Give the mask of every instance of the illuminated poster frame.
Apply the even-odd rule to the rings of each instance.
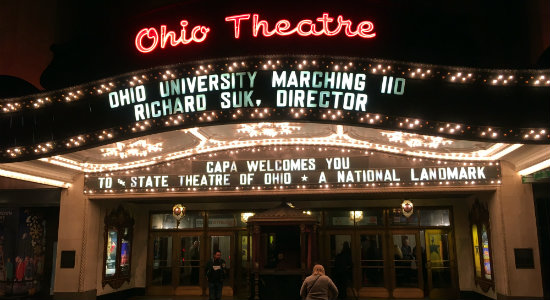
[[[491,229],[489,212],[486,204],[480,202],[477,198],[473,204],[469,214],[470,222],[470,228],[472,240],[472,246],[475,284],[480,286],[483,291],[487,292],[491,287],[494,291],[495,284],[493,266],[492,261],[493,255],[491,244]]]

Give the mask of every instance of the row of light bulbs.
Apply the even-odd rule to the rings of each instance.
[[[463,68],[408,63],[385,60],[356,58],[353,62],[348,59],[333,58],[329,60],[324,58],[314,59],[299,59],[281,56],[280,59],[267,59],[263,57],[251,57],[248,61],[236,60],[231,62],[215,60],[200,62],[185,63],[169,66],[165,66],[145,71],[138,71],[62,90],[48,92],[40,94],[36,98],[20,97],[0,104],[0,112],[10,113],[25,109],[39,109],[54,102],[70,102],[85,98],[85,94],[104,94],[116,88],[130,87],[144,83],[152,78],[156,80],[162,79],[167,80],[178,76],[207,74],[218,71],[227,72],[233,72],[243,68],[259,70],[273,70],[281,68],[312,69],[323,69],[337,71],[369,72],[373,74],[383,74],[403,76],[419,79],[440,79],[458,83],[470,83],[478,80],[491,85],[511,85],[550,86],[550,70],[498,70]]]
[[[438,127],[438,131],[433,134],[443,133],[452,135],[469,132],[477,131],[477,134],[473,134],[474,138],[484,138],[497,139],[503,136],[518,136],[527,141],[550,139],[546,129],[524,129],[517,133],[501,128],[474,128],[459,124],[450,127],[441,122],[434,124],[416,119],[409,123],[407,118],[382,116],[376,113],[371,117],[367,114],[359,117],[360,123],[379,125],[384,125],[388,123],[397,123],[396,127],[408,130],[431,127]],[[32,147],[14,147],[6,150],[4,156],[10,158],[17,158],[26,154],[42,154],[61,147],[58,144],[63,144],[68,148],[76,148],[87,144],[82,140],[82,135],[69,138],[61,142],[52,141],[48,142],[52,147],[44,148],[39,145]],[[255,119],[269,118],[276,109],[271,110],[266,109],[260,110],[256,109],[248,114],[243,114],[239,108],[232,116],[233,120],[248,117]],[[346,117],[339,111],[329,110],[320,116],[321,120],[342,120]],[[163,122],[165,126],[178,126],[184,123],[183,115],[168,116]],[[208,112],[198,117],[198,122],[209,122],[218,120],[223,112]],[[198,70],[207,70],[222,66],[234,68],[247,65],[243,60],[240,64],[235,61],[231,64],[217,65],[208,64],[206,69],[203,65],[198,66]],[[130,130],[134,133],[150,129],[153,125],[148,121],[136,123]],[[92,88],[99,94],[107,92],[116,87],[112,81]],[[129,84],[142,83],[152,76],[157,79],[153,73],[149,75],[133,76],[127,80]],[[305,109],[291,109],[290,116],[296,119],[307,117],[311,118]],[[433,73],[431,69],[425,70],[420,68],[414,69],[409,69],[411,77],[421,74],[421,78]],[[80,90],[62,95],[66,101],[77,100],[84,93]],[[33,101],[33,107],[38,108],[52,101],[50,97],[43,97]],[[5,111],[10,112],[18,110],[23,106],[18,102],[5,104]],[[390,65],[379,64],[373,68],[373,73],[393,70]],[[99,142],[112,138],[114,133],[105,134],[94,134]],[[316,60],[311,61],[305,60],[300,61],[295,60],[294,63],[298,63],[301,67],[310,65],[317,66]],[[450,78],[472,78],[472,73],[457,72]],[[498,75],[495,80],[504,82],[511,79],[515,76]],[[537,78],[537,84],[549,78],[543,75],[529,77],[533,79]],[[266,62],[275,66],[282,65],[280,60]],[[176,73],[167,69],[163,77],[167,74],[174,78]],[[353,62],[348,62],[345,68],[354,66]],[[400,120],[406,119],[406,124]],[[126,132],[121,127],[119,131]],[[293,64],[287,60],[285,63]],[[329,64],[334,65],[334,61]],[[189,119],[189,115],[184,115]]]
[[[197,128],[185,131],[196,137],[200,142],[196,147],[140,160],[123,163],[95,164],[83,163],[57,156],[41,159],[45,161],[54,164],[60,163],[64,165],[71,164],[73,169],[78,169],[84,172],[89,173],[120,171],[152,166],[161,163],[174,161],[185,158],[195,157],[202,154],[211,154],[222,151],[232,151],[242,149],[250,149],[254,151],[256,147],[287,146],[296,146],[298,151],[303,150],[318,147],[343,147],[342,151],[353,149],[364,151],[378,151],[388,153],[403,154],[419,158],[428,158],[442,160],[469,161],[480,161],[491,162],[500,159],[501,155],[511,148],[515,150],[521,146],[516,145],[496,144],[487,149],[468,153],[459,152],[455,153],[441,153],[423,150],[409,150],[403,147],[374,143],[353,138],[343,132],[343,126],[337,125],[337,132],[329,136],[308,138],[271,138],[223,141],[213,139],[209,139],[200,133]]]
[[[455,136],[465,139],[482,139],[497,140],[514,137],[526,141],[543,141],[550,140],[550,132],[546,129],[523,128],[518,133],[511,129],[487,126],[481,127],[474,127],[456,123],[438,122],[432,122],[416,119],[401,117],[393,117],[380,114],[364,113],[345,113],[340,110],[327,109],[319,111],[319,116],[314,116],[311,109],[296,108],[274,109],[244,108],[226,112],[222,111],[211,111],[193,116],[180,114],[166,117],[156,120],[145,120],[129,125],[129,130],[122,127],[103,130],[93,133],[79,135],[59,141],[48,141],[49,147],[43,148],[44,143],[26,147],[22,146],[5,149],[2,154],[5,158],[18,158],[24,156],[43,155],[56,150],[74,149],[86,147],[91,143],[98,144],[103,144],[108,140],[112,140],[115,136],[139,133],[151,130],[160,130],[164,131],[169,127],[192,123],[208,123],[217,122],[223,119],[240,120],[244,123],[266,119],[280,111],[295,119],[304,119],[312,121],[315,117],[323,121],[328,120],[332,121],[353,120],[360,124],[367,124],[387,128],[392,126],[399,130],[421,130],[424,134],[427,130],[431,135],[438,136],[442,134],[450,136]]]

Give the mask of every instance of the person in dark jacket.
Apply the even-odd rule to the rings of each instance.
[[[335,257],[334,280],[339,291],[338,299],[347,299],[347,291],[348,283],[351,282],[352,276],[352,263],[351,250],[349,242],[345,241],[342,248],[341,252]]]
[[[199,283],[200,259],[200,244],[198,240],[194,240],[189,252],[190,252],[191,266],[191,272],[190,281],[191,285],[198,285]]]
[[[222,295],[223,281],[225,277],[226,267],[226,263],[221,257],[221,251],[217,250],[214,253],[213,258],[207,262],[206,267],[206,274],[208,282],[209,288],[209,300],[220,300]]]
[[[314,265],[312,275],[308,276],[303,283],[300,291],[300,295],[303,299],[308,300],[322,300],[335,299],[338,294],[338,290],[336,286],[330,278],[331,277],[326,276],[324,268],[322,265]]]

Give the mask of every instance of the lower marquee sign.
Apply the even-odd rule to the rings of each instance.
[[[109,190],[138,191],[144,189],[158,189],[157,192],[180,190],[196,190],[216,188],[220,190],[263,188],[272,189],[284,186],[290,188],[312,188],[321,186],[326,187],[350,187],[367,184],[390,184],[394,185],[435,184],[495,184],[500,178],[500,168],[498,164],[470,163],[449,163],[430,166],[398,167],[369,167],[369,157],[326,157],[318,158],[274,159],[246,160],[194,161],[190,173],[176,174],[147,174],[127,176],[88,176],[85,182],[86,190],[94,191]]]

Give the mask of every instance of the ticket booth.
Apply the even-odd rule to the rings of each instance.
[[[255,299],[300,299],[299,292],[302,280],[311,272],[312,268],[318,257],[317,240],[317,229],[318,223],[316,218],[298,209],[291,207],[286,203],[282,203],[280,206],[255,215],[248,219],[248,227],[251,238],[252,249],[251,254],[251,296]]]

